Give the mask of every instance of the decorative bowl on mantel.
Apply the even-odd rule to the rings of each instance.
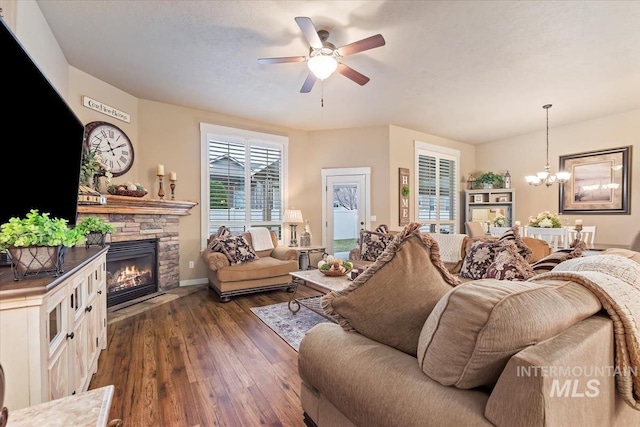
[[[146,189],[139,184],[129,183],[131,182],[127,182],[120,185],[110,185],[107,189],[108,193],[113,195],[117,195],[133,197],[141,197],[145,196],[148,192]]]

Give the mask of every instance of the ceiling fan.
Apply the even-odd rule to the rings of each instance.
[[[306,17],[296,17],[295,20],[310,46],[308,56],[279,57],[271,58],[259,58],[258,63],[263,64],[271,64],[295,62],[307,62],[309,73],[300,91],[302,93],[309,93],[317,79],[323,80],[328,77],[335,71],[339,73],[360,85],[365,84],[371,79],[337,60],[340,58],[360,52],[385,45],[384,37],[379,34],[336,48],[332,43],[328,42],[329,32],[325,30],[317,30],[310,18]]]

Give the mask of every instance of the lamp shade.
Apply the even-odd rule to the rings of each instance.
[[[337,61],[333,57],[325,55],[317,55],[310,58],[307,64],[310,71],[318,78],[322,80],[327,79],[337,68]]]
[[[303,219],[302,215],[301,210],[293,209],[288,209],[286,210],[285,211],[283,221],[287,223],[303,223]]]

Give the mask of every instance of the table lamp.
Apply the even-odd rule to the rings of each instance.
[[[285,210],[283,221],[290,224],[290,235],[291,233],[289,247],[293,247],[297,246],[297,236],[296,229],[298,223],[302,223],[303,221],[301,210],[291,209]]]

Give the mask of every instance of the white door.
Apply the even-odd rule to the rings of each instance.
[[[369,228],[369,183],[370,177],[369,168],[357,168],[355,169],[327,169],[323,170],[324,193],[323,198],[323,222],[325,226],[323,230],[323,240],[327,253],[346,259],[351,249],[358,247],[358,241],[360,230]]]

